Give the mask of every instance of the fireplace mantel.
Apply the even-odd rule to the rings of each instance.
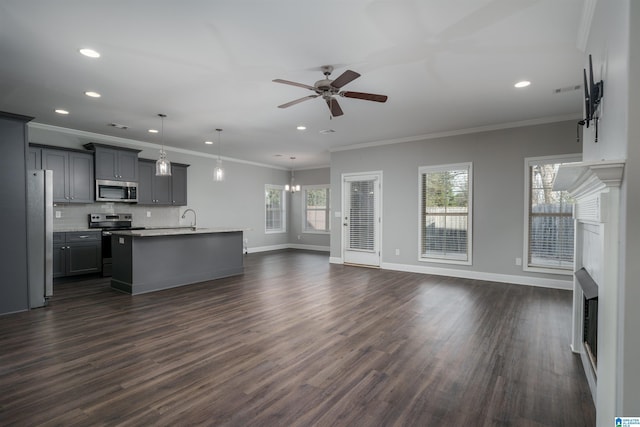
[[[625,162],[621,160],[615,161],[584,162],[570,163],[561,165],[555,179],[553,189],[557,191],[568,191],[574,198],[579,199],[602,191],[607,187],[619,187],[622,181]]]
[[[597,327],[598,353],[597,367],[589,361],[583,338],[585,300],[583,291],[574,276],[571,350],[580,354],[587,379],[595,402],[606,397],[614,387],[616,362],[618,357],[618,343],[616,321],[619,312],[617,291],[618,275],[617,269],[620,213],[619,208],[620,187],[622,183],[625,164],[625,160],[612,160],[610,161],[583,162],[561,165],[555,179],[553,189],[566,191],[574,198],[575,242],[574,271],[578,271],[584,268],[597,284],[599,301]]]

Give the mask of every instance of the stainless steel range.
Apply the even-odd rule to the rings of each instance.
[[[144,227],[133,227],[132,214],[128,213],[107,214],[103,213],[94,213],[89,215],[89,228],[97,228],[102,229],[102,273],[103,277],[112,276],[112,236],[111,231],[118,230],[135,230],[144,229]]]

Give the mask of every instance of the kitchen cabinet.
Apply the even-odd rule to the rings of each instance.
[[[1,219],[3,226],[3,236],[5,243],[1,251],[0,260],[0,314],[13,313],[29,309],[28,250],[27,208],[28,204],[26,191],[27,185],[26,156],[28,131],[27,124],[33,118],[12,113],[0,112],[0,144],[2,148],[2,154],[0,158],[0,195],[3,205]]]
[[[172,200],[172,204],[178,206],[187,206],[187,165],[179,164],[172,164],[171,188]]]
[[[85,144],[85,148],[95,151],[95,179],[128,182],[137,182],[139,174],[138,165],[138,156],[139,150],[116,147],[93,143]]]
[[[33,147],[29,147],[28,151],[27,164],[27,170],[38,170],[42,169],[42,152],[41,148]]]
[[[53,278],[100,272],[102,268],[102,239],[100,231],[82,231],[80,232],[55,232],[53,242]]]
[[[90,153],[71,150],[66,150],[47,148],[42,148],[41,153],[42,165],[42,169],[53,170],[53,201],[67,203],[93,203],[95,198],[93,161],[93,155]]]
[[[138,204],[147,205],[169,205],[182,206],[187,204],[187,169],[188,165],[175,163],[172,163],[172,176],[155,176],[155,160],[139,159],[139,166],[138,195]]]

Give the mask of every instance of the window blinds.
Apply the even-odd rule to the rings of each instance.
[[[349,200],[350,200],[349,233],[349,249],[354,250],[371,251],[375,251],[375,194],[374,190],[375,180],[369,180],[367,181],[354,181],[350,182]]]
[[[470,189],[469,175],[470,165],[456,167],[429,167],[421,168],[421,190],[420,194],[421,214],[421,231],[420,242],[421,250],[420,257],[425,260],[432,258],[459,261],[468,261],[470,257],[469,213]]]
[[[573,267],[574,241],[574,229],[572,215],[572,201],[566,191],[553,191],[552,188],[560,163],[540,163],[530,165],[529,170],[530,175],[528,237],[529,242],[528,253],[528,265],[532,267],[539,267],[569,269]]]

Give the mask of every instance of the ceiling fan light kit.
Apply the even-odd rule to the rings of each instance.
[[[324,75],[324,79],[316,81],[313,86],[291,81],[280,79],[274,79],[273,82],[295,86],[307,89],[316,93],[314,95],[310,95],[279,105],[278,108],[287,108],[310,99],[321,97],[325,100],[330,112],[330,117],[342,116],[344,113],[335,96],[351,98],[384,103],[389,98],[385,95],[347,91],[341,91],[340,89],[347,84],[361,76],[358,72],[347,70],[334,80],[329,78],[334,69],[333,66],[327,65],[321,68]]]

